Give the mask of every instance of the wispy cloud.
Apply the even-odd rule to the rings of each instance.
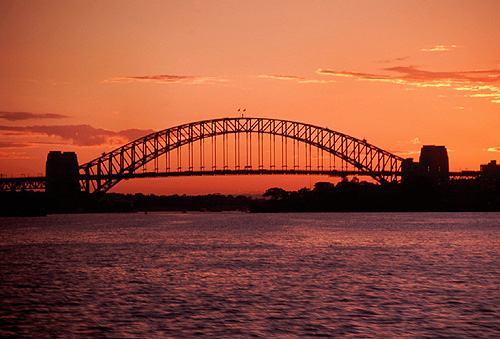
[[[421,143],[418,137],[415,138],[409,141],[409,143],[414,144],[419,144]]]
[[[500,154],[500,146],[498,147],[490,147],[486,150],[489,152],[499,152]]]
[[[487,70],[458,71],[450,72],[439,72],[420,70],[413,66],[400,66],[396,67],[386,68],[384,70],[397,72],[403,75],[403,79],[419,81],[417,80],[426,81],[454,81],[468,83],[500,82],[500,70],[495,69]]]
[[[8,142],[0,141],[0,148],[26,148],[31,146],[30,143],[22,142]]]
[[[25,81],[29,83],[35,84],[48,85],[56,86],[57,85],[66,85],[70,83],[68,82],[58,82],[54,80],[49,79],[47,80],[28,79],[27,79]]]
[[[34,158],[29,156],[25,153],[27,152],[6,152],[0,151],[0,159],[6,160],[7,159],[14,160],[31,159]]]
[[[130,141],[135,140],[142,137],[152,133],[156,131],[151,129],[145,130],[139,129],[133,128],[135,129],[130,129],[124,130],[117,132],[115,132],[124,137]]]
[[[481,70],[467,71],[445,72],[439,72],[420,70],[413,66],[399,66],[395,67],[383,68],[383,70],[402,74],[399,76],[395,76],[376,74],[348,71],[340,71],[325,69],[318,69],[316,73],[344,77],[355,77],[366,80],[402,81],[414,81],[423,82],[442,81],[466,83],[500,82],[500,70]]]
[[[304,80],[307,78],[298,76],[290,75],[283,75],[271,74],[269,75],[265,74],[263,75],[258,75],[259,78],[273,79],[282,80],[293,80],[297,81]]]
[[[320,84],[336,82],[335,80],[313,79],[309,79],[301,76],[289,75],[268,74],[264,74],[262,75],[258,75],[259,78],[270,79],[281,80],[290,81],[294,81],[298,83],[308,84],[311,83],[320,83]]]
[[[491,102],[500,103],[500,88],[495,84],[500,83],[500,70],[496,69],[484,70],[456,71],[452,72],[444,71],[439,72],[422,70],[412,66],[398,66],[394,67],[383,68],[382,70],[393,74],[392,75],[368,73],[349,71],[342,71],[327,69],[317,69],[318,74],[342,77],[357,78],[358,80],[384,82],[393,83],[417,87],[444,87],[459,91],[479,92],[472,94],[466,94],[463,96],[472,97],[482,97],[490,99]]]
[[[15,121],[35,119],[59,119],[68,118],[69,116],[61,114],[53,113],[42,113],[20,112],[14,112],[0,111],[0,118],[3,119],[11,121]]]
[[[27,148],[34,147],[42,145],[57,145],[66,144],[68,143],[58,142],[54,142],[34,141],[28,142],[8,141],[4,141],[0,142],[0,148]]]
[[[458,46],[453,44],[451,45],[437,45],[433,47],[420,49],[422,50],[420,51],[429,52],[437,52],[448,51],[457,47]]]
[[[347,71],[339,71],[327,69],[317,69],[316,73],[325,75],[329,75],[341,77],[357,77],[363,79],[372,79],[390,78],[387,76],[378,75],[372,74],[359,72]]]
[[[386,63],[386,64],[398,61],[402,61],[406,60],[410,58],[409,56],[406,56],[402,57],[398,57],[391,59],[379,60],[380,63]]]
[[[104,83],[120,83],[143,82],[148,82],[170,84],[176,84],[180,83],[185,84],[214,84],[227,82],[227,79],[220,77],[189,76],[169,75],[153,75],[149,76],[121,76],[113,77],[103,80]]]
[[[420,151],[415,149],[412,150],[412,148],[417,147],[419,146],[416,146],[422,144],[421,140],[417,137],[414,138],[409,140],[399,141],[395,142],[398,146],[399,144],[402,149],[393,152],[401,156],[408,156],[416,154],[419,154]]]
[[[391,152],[402,157],[409,157],[413,156],[418,155],[420,154],[420,150],[397,150]]]
[[[99,128],[95,128],[89,125],[38,125],[36,126],[0,126],[0,131],[5,131],[12,135],[12,133],[29,137],[29,135],[39,135],[53,137],[58,137],[69,142],[74,145],[81,146],[94,146],[106,144],[119,144],[124,143],[154,132],[153,130],[148,130],[132,129],[120,131],[119,132]],[[10,147],[15,146],[15,143],[11,143]],[[39,142],[31,142],[34,144]]]

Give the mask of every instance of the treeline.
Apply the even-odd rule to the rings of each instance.
[[[327,182],[320,182],[315,184],[314,189],[303,188],[297,191],[286,191],[277,187],[268,189],[263,196],[268,198],[253,201],[250,211],[255,212],[367,212],[390,211],[500,211],[500,183],[474,180],[452,180],[439,183],[424,181],[402,184],[395,183],[382,185],[359,181],[355,179],[351,181],[343,180],[335,185]]]
[[[0,216],[42,216],[47,214],[49,209],[49,205],[44,192],[26,191],[17,192],[5,191],[0,191]]]
[[[248,211],[252,200],[249,196],[238,196],[217,194],[199,195],[195,196],[181,195],[173,195],[165,196],[152,194],[146,195],[138,193],[136,194],[129,194],[107,193],[100,200],[87,203],[86,210],[90,212],[121,212],[144,211],[209,211],[213,212],[226,211]]]
[[[200,195],[196,196],[180,195],[161,196],[156,195],[108,193],[97,200],[86,198],[83,194],[72,201],[55,201],[46,195],[45,192],[23,191],[19,192],[0,192],[0,216],[39,216],[57,213],[102,213],[125,212],[170,211],[209,211],[213,212],[226,211],[249,211],[253,199],[246,196],[239,196],[216,194]]]
[[[216,194],[200,195],[196,196],[180,195],[161,196],[157,195],[107,193],[98,200],[89,199],[83,195],[72,201],[61,200],[57,202],[47,197],[44,192],[0,192],[0,216],[30,216],[54,213],[69,213],[163,211],[214,211],[287,212],[367,212],[390,211],[500,211],[500,180],[452,180],[440,182],[419,181],[401,184],[396,183],[382,185],[355,180],[343,180],[335,185],[328,182],[317,182],[313,189],[303,188],[296,191],[289,191],[276,187],[268,189],[261,198]]]

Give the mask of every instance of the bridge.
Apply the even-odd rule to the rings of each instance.
[[[48,158],[46,177],[0,178],[0,190],[47,189],[54,186],[64,186],[69,183],[76,183],[76,189],[98,197],[108,191],[122,180],[137,178],[217,175],[262,175],[267,174],[324,175],[345,177],[349,175],[368,176],[381,183],[400,181],[404,170],[404,159],[367,142],[330,129],[293,121],[263,118],[239,117],[237,118],[223,118],[193,122],[165,129],[139,138],[86,163],[78,165],[75,154],[69,164],[55,163],[49,167],[50,153]]]

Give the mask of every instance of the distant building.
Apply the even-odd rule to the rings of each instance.
[[[479,178],[480,186],[482,191],[497,191],[500,195],[500,165],[495,162],[497,161],[493,160],[490,163],[480,166],[480,173]]]
[[[491,160],[489,164],[481,165],[480,168],[480,174],[481,178],[488,179],[500,179],[500,164],[497,164],[495,160]]]

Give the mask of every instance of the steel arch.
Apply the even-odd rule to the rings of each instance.
[[[223,118],[194,122],[173,127],[144,136],[97,158],[79,167],[81,186],[85,192],[99,194],[107,191],[123,179],[134,177],[135,171],[155,159],[183,146],[188,145],[200,140],[230,134],[269,134],[295,140],[313,146],[347,162],[359,170],[359,174],[369,175],[381,183],[393,180],[401,174],[402,158],[359,139],[325,128],[298,122],[276,119],[240,117],[242,118]],[[232,171],[218,171],[216,167],[211,170],[203,170],[199,173],[190,167],[186,175],[221,174],[227,174]],[[286,171],[275,171],[271,163],[269,173],[278,172],[282,174],[295,173],[293,168]],[[260,174],[267,171],[259,165]],[[259,171],[248,171],[244,174],[252,174]],[[310,173],[315,173],[310,167]]]

